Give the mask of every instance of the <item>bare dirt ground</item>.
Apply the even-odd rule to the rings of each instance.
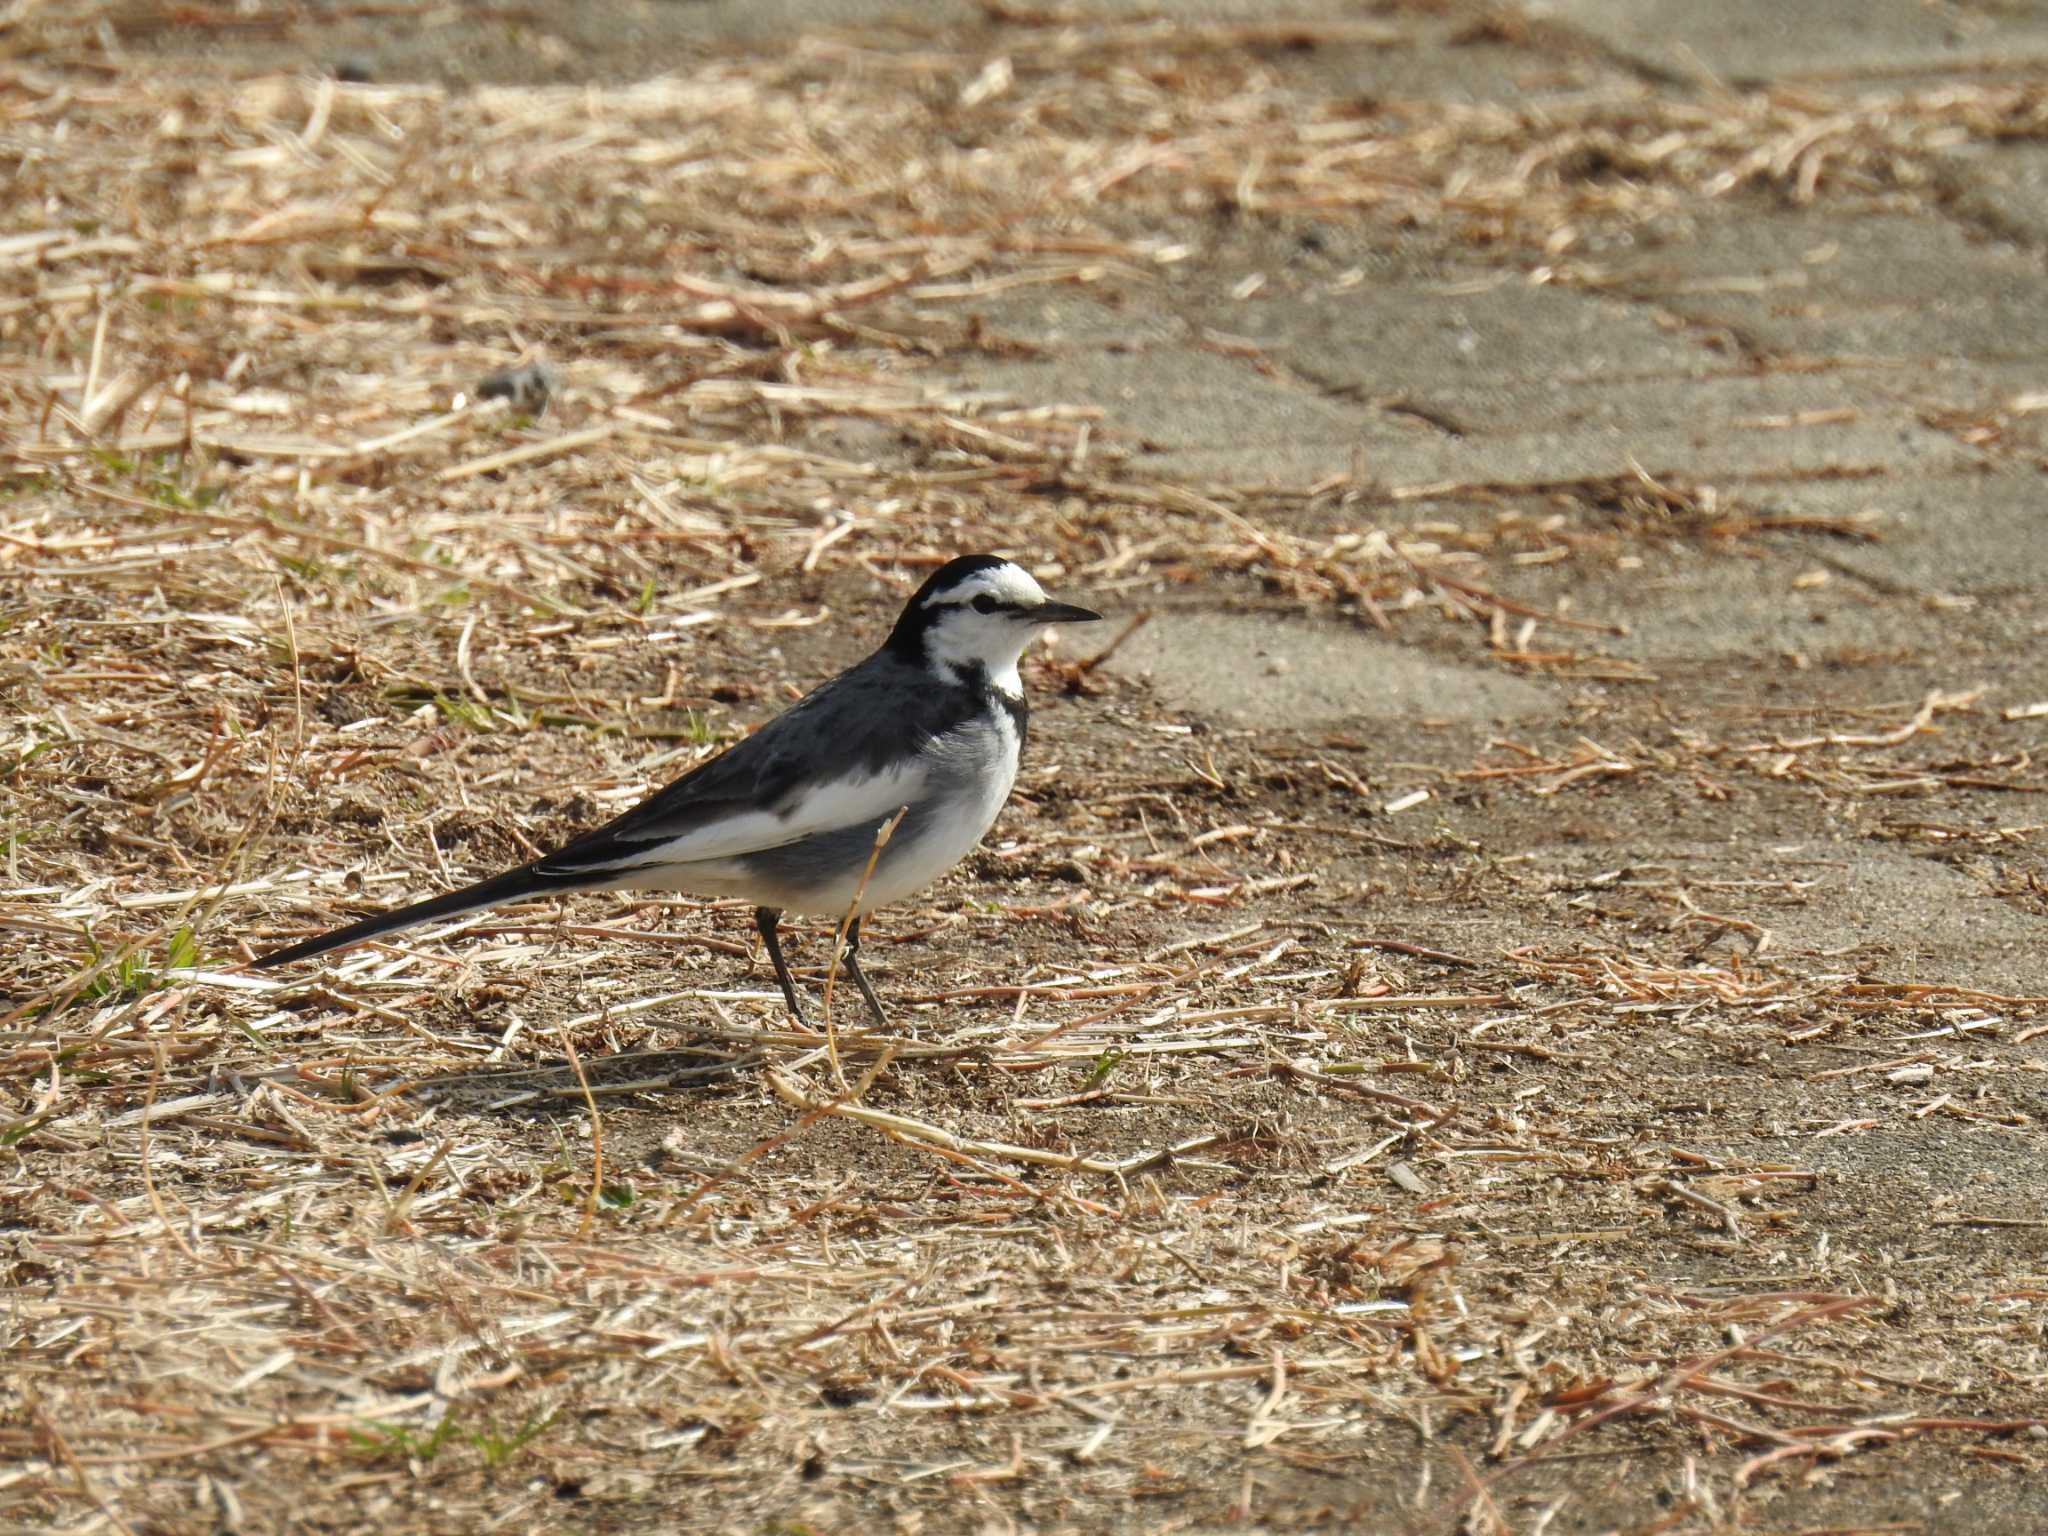
[[[0,16],[0,927],[0,1263],[0,1523],[29,1532],[927,1531],[2022,1532],[2047,1528],[2048,769],[2043,408],[2048,405],[2048,22],[2000,4],[1465,5],[733,4],[579,7],[26,6]],[[611,898],[507,911],[277,977],[237,969],[258,948],[507,865],[640,796],[870,646],[934,561],[1003,549],[1116,622],[1029,667],[1035,733],[1016,801],[968,868],[875,927],[869,964],[898,1017],[878,1036],[836,998],[831,1038],[790,1028],[742,910]],[[549,400],[479,398],[487,373],[532,362],[552,369]]]

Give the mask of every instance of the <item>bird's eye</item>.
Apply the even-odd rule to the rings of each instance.
[[[988,593],[982,593],[972,599],[971,605],[977,613],[988,614],[995,612],[999,606],[998,600]]]

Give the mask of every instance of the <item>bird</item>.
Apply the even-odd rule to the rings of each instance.
[[[737,742],[614,819],[517,868],[423,901],[369,917],[258,956],[252,965],[277,968],[413,927],[548,893],[631,889],[748,900],[790,1016],[807,1024],[777,933],[784,913],[848,919],[843,962],[879,1027],[887,1018],[859,963],[861,924],[871,912],[922,891],[966,856],[991,827],[1013,788],[1029,720],[1018,663],[1031,642],[1054,626],[1100,621],[1093,610],[1050,599],[1025,568],[993,554],[951,558],[918,586],[881,646]],[[901,814],[878,854],[877,834]]]

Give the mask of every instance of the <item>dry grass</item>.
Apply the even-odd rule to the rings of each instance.
[[[976,302],[1021,288],[1080,285],[1141,296],[1189,252],[1175,221],[1226,204],[1256,219],[1329,212],[1451,231],[1535,280],[1601,284],[1600,239],[1718,195],[1912,189],[1931,142],[2044,131],[2037,92],[1587,102],[1570,111],[1298,109],[1269,66],[1287,31],[1014,24],[1000,53],[876,52],[829,40],[619,89],[443,90],[282,77],[228,84],[96,48],[103,7],[30,8],[0,33],[0,153],[15,186],[0,234],[0,654],[6,826],[0,977],[10,1367],[0,1385],[0,1498],[25,1530],[349,1529],[633,1528],[716,1507],[718,1524],[846,1517],[850,1487],[912,1522],[927,1508],[1110,1528],[1161,1507],[1213,1518],[1350,1487],[1489,1530],[1530,1465],[1599,1448],[1740,1448],[1720,1497],[1884,1444],[1941,1436],[2029,1464],[2041,1369],[2038,1309],[1955,1278],[1902,1325],[1882,1267],[1825,1263],[1825,1169],[1633,1135],[1626,1054],[1652,1032],[1711,1053],[1837,1040],[1928,1115],[2026,1132],[2005,1091],[2044,1000],[1775,967],[1766,921],[1729,913],[1711,884],[1625,872],[1606,884],[1659,911],[1678,945],[1556,942],[1448,953],[1355,919],[1365,885],[1460,850],[1382,836],[1357,816],[1386,799],[1341,745],[1190,738],[1126,686],[1062,659],[1035,678],[1052,720],[997,848],[877,942],[912,1034],[790,1031],[733,914],[600,901],[492,915],[457,947],[417,934],[281,980],[237,971],[254,946],[514,860],[671,776],[828,668],[928,566],[965,547],[1005,547],[1105,604],[1262,597],[1393,630],[1437,622],[1511,666],[1629,677],[1597,648],[1618,626],[1513,599],[1514,558],[1594,562],[1642,540],[1756,538],[1771,514],[1650,473],[1568,484],[1194,486],[1146,480],[1093,408],[934,388],[926,364],[1002,354]],[[1845,795],[2033,785],[2024,764],[1931,757],[1917,739],[1973,701],[1946,694],[1809,738],[1492,744],[1438,782],[1545,800],[1621,780],[1770,779]],[[478,391],[487,373],[544,360],[546,406]],[[1479,1465],[1461,1485],[1411,1449],[1460,1428]],[[1471,881],[1525,893],[1537,872],[1478,858]],[[1708,1256],[1694,1285],[1660,1282],[1670,1250]],[[1825,1081],[1815,1111],[1854,1120],[1847,1079]]]

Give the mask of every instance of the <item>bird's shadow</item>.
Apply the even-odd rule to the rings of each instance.
[[[577,1058],[514,1068],[456,1072],[411,1079],[400,1090],[412,1103],[479,1113],[515,1112],[533,1116],[571,1116],[639,1095],[702,1094],[720,1089],[766,1065],[825,1054],[828,1036],[782,1032],[760,1039],[707,1036],[680,1047]],[[838,1054],[848,1067],[874,1065],[878,1056],[897,1068],[928,1067],[989,1058],[987,1042],[962,1045],[911,1037],[883,1036],[854,1031],[838,1035]]]
[[[566,1115],[587,1112],[591,1101],[603,1102],[639,1094],[699,1092],[716,1088],[769,1059],[764,1051],[706,1044],[582,1059],[581,1071],[570,1061],[493,1071],[448,1073],[412,1080],[405,1095],[417,1102],[477,1113],[520,1112],[531,1115]]]

